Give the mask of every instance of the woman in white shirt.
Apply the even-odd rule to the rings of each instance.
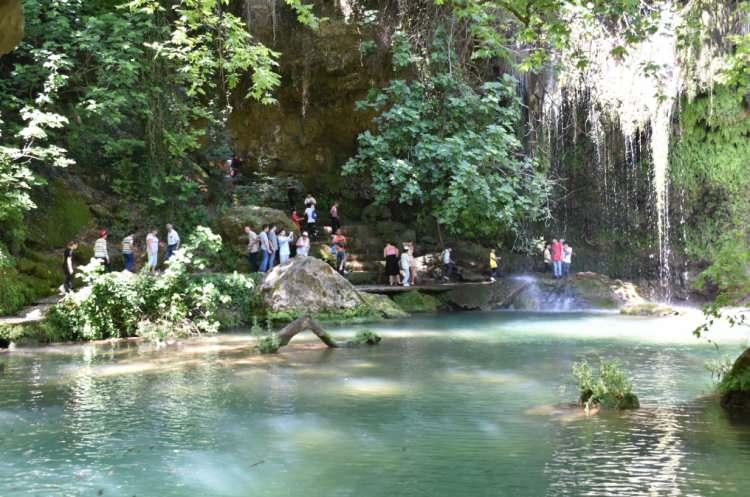
[[[294,239],[294,235],[292,234],[287,235],[286,230],[282,230],[280,234],[277,237],[279,245],[279,256],[280,264],[283,264],[287,262],[290,256],[290,244]]]

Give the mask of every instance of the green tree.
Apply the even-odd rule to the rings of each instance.
[[[434,219],[439,227],[453,234],[479,238],[496,236],[511,231],[518,232],[522,222],[538,220],[548,215],[546,203],[551,184],[535,162],[523,156],[522,144],[515,133],[520,119],[520,105],[513,78],[507,75],[498,81],[483,83],[476,89],[462,79],[462,75],[448,68],[449,52],[440,49],[439,40],[429,58],[429,74],[413,81],[395,80],[382,90],[373,90],[367,100],[358,103],[359,109],[374,109],[381,113],[374,119],[375,131],[364,131],[359,137],[359,153],[344,166],[345,174],[365,174],[369,179],[374,200],[382,205],[394,202],[406,205],[423,219]]]

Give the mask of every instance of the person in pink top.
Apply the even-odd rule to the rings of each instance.
[[[553,269],[553,273],[555,278],[562,278],[562,256],[563,246],[557,239],[553,239],[551,247],[551,254]]]

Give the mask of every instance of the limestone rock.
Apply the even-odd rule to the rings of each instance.
[[[324,311],[335,311],[353,309],[367,303],[360,293],[345,279],[324,262],[318,259],[310,257],[295,257],[285,264],[276,267],[268,273],[260,288],[260,293],[264,304],[267,309],[276,312],[286,311],[307,312],[316,313]]]
[[[0,0],[0,55],[8,53],[21,41],[24,31],[24,18],[21,0]]]
[[[406,312],[389,298],[385,295],[379,294],[373,294],[361,293],[361,295],[367,305],[372,309],[387,319],[395,319],[408,317],[408,313]]]
[[[253,206],[247,205],[234,207],[225,212],[216,223],[216,231],[221,235],[223,240],[236,248],[244,250],[247,243],[247,237],[244,232],[244,227],[249,226],[258,234],[264,224],[276,224],[280,229],[292,230],[296,231],[296,227],[291,221],[290,217],[284,212],[280,210],[265,207]]]
[[[643,303],[639,304],[633,304],[627,305],[620,310],[620,313],[624,315],[635,316],[663,317],[679,315],[679,312],[667,305],[656,303]]]

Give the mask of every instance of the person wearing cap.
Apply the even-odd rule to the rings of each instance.
[[[402,279],[402,284],[405,288],[410,286],[410,261],[409,248],[408,244],[403,244],[403,251],[400,257],[400,263]]]
[[[180,243],[180,239],[179,235],[170,223],[166,225],[167,233],[167,245],[165,257],[164,261],[168,261],[179,247]]]
[[[99,231],[99,237],[96,241],[94,247],[94,258],[100,261],[106,272],[110,272],[110,261],[108,251],[107,242],[107,238],[108,232],[103,229]]]
[[[307,231],[304,231],[296,243],[297,251],[297,256],[303,257],[307,257],[309,255],[310,245],[310,241],[309,236]]]

